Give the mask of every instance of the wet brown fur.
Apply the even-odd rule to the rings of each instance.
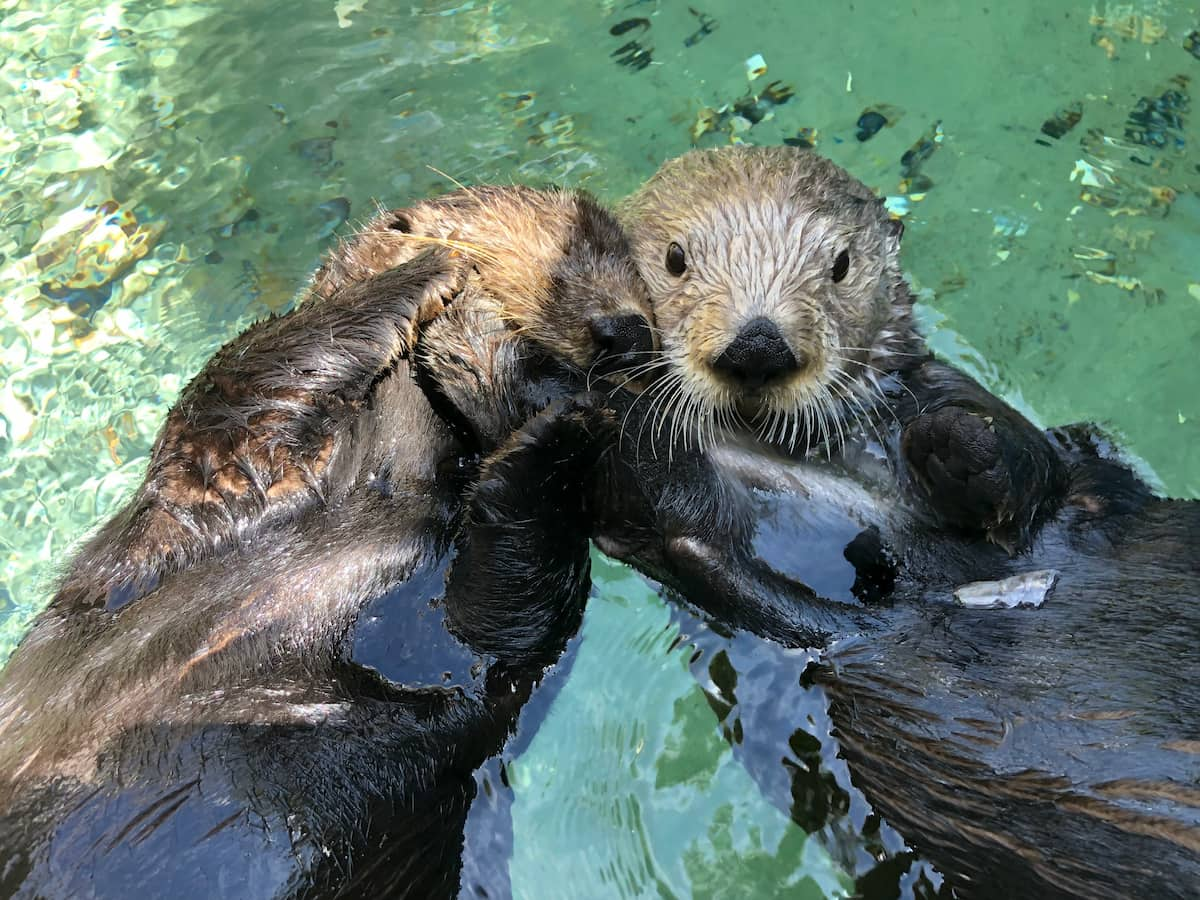
[[[0,894],[16,888],[64,896],[93,881],[114,893],[127,856],[176,891],[263,854],[302,881],[389,895],[440,896],[456,890],[463,815],[475,786],[471,772],[504,741],[535,680],[577,626],[586,592],[588,516],[558,482],[573,485],[603,442],[567,442],[555,436],[571,419],[536,415],[579,377],[528,338],[487,283],[488,267],[435,248],[375,275],[360,265],[370,235],[354,238],[358,268],[335,258],[297,311],[254,326],[217,353],[171,411],[138,494],[82,549],[61,589],[0,674],[0,845],[10,860],[0,867]],[[546,305],[627,299],[635,309],[644,297],[618,226],[597,207],[588,207],[589,230],[558,244],[567,255],[547,282]],[[406,648],[385,685],[357,661],[359,612],[376,599],[397,619],[385,631]],[[352,860],[374,827],[397,858],[353,870]],[[435,411],[413,372],[427,366],[445,405]],[[277,890],[247,875],[247,896]],[[451,304],[415,341],[420,319]],[[446,793],[454,814],[424,809]],[[62,833],[87,834],[78,848]],[[354,275],[333,285],[330,270]]]
[[[527,187],[483,185],[467,188],[402,209],[381,212],[321,267],[314,277],[313,292],[326,297],[339,288],[412,259],[433,244],[447,246],[459,252],[479,276],[503,317],[525,338],[585,370],[595,359],[594,342],[588,326],[594,316],[632,314],[650,318],[649,299],[634,277],[626,254],[614,255],[610,248],[627,244],[615,221],[585,192],[554,189],[540,190]]]
[[[382,214],[328,255],[302,304],[286,316],[259,323],[220,351],[186,388],[169,414],[151,454],[148,475],[130,504],[85,544],[60,587],[53,603],[117,608],[151,591],[163,575],[235,546],[262,521],[294,518],[300,509],[333,503],[349,489],[351,475],[360,461],[352,437],[378,381],[415,347],[417,327],[442,312],[470,280],[470,295],[497,314],[495,328],[507,327],[531,346],[586,370],[596,359],[598,349],[588,323],[596,317],[629,314],[650,317],[648,298],[629,258],[627,241],[615,219],[584,192],[480,185]],[[376,282],[368,291],[360,287],[367,279],[410,261],[417,267],[411,274],[428,281],[419,298],[407,298],[402,309]],[[451,348],[457,332],[442,325],[440,344]]]

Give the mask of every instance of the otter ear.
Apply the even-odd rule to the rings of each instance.
[[[897,244],[899,243],[904,233],[905,227],[902,219],[896,218],[890,218],[887,225],[889,234]]]

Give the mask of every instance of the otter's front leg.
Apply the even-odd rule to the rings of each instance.
[[[680,594],[686,601],[723,626],[746,630],[789,647],[823,646],[831,636],[860,632],[872,615],[866,608],[821,597],[810,586],[775,569],[757,556],[753,545],[758,515],[750,492],[715,464],[711,454],[687,440],[669,417],[638,396],[615,390],[609,401],[622,425],[622,433],[599,483],[597,545],[610,556],[632,564]]]
[[[820,598],[809,586],[775,570],[737,542],[708,542],[689,535],[678,535],[667,539],[664,559],[670,583],[677,587],[686,599],[725,626],[745,630],[790,648],[822,647],[835,637],[859,633],[869,626],[873,614],[864,607]]]
[[[73,562],[52,603],[117,609],[153,590],[161,577],[230,547],[268,522],[297,517],[305,510],[338,499],[349,487],[365,442],[351,440],[376,383],[412,348],[418,321],[436,314],[462,283],[460,267],[443,252],[433,252],[360,283],[351,284],[327,298],[314,297],[287,315],[258,323],[221,349],[187,387],[169,414],[152,452],[148,472],[132,501],[92,538]]]
[[[552,663],[579,625],[590,584],[589,539],[594,528],[588,488],[600,458],[612,445],[616,422],[590,395],[555,401],[520,428],[487,459],[469,498],[466,531],[449,577],[446,603],[451,630],[476,652],[498,659],[505,669]]]
[[[1043,520],[1059,506],[1066,487],[1065,469],[1058,453],[1043,433],[1020,414],[964,374],[948,366],[930,360],[908,374],[903,381],[908,391],[898,404],[901,428],[900,453],[913,485],[944,523],[961,530],[980,532],[1013,554],[1025,549]]]

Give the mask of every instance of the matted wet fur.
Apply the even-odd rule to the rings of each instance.
[[[835,825],[849,802],[828,787],[833,775],[811,749],[811,690],[825,702],[849,772],[836,791],[861,793],[906,844],[942,871],[920,889],[960,897],[1191,897],[1200,872],[1200,568],[1200,502],[1156,498],[1091,430],[1066,428],[1044,437],[1066,475],[1061,503],[1022,555],[940,528],[920,507],[898,498],[891,478],[871,453],[845,453],[839,463],[801,462],[741,444],[685,449],[679,430],[649,428],[656,416],[627,394],[611,400],[627,430],[646,427],[639,450],[625,433],[591,484],[600,546],[658,578],[711,621],[681,626],[702,651],[692,661],[735,752],[774,803],[811,831]],[[951,594],[964,584],[1025,574],[1053,569],[1058,581],[1041,609],[981,610],[957,607]],[[894,895],[912,858],[874,822],[869,838],[881,858],[868,862],[852,853],[842,859],[868,895]],[[769,637],[785,647],[813,649],[807,656],[746,642],[745,632]],[[950,398],[986,404],[987,393],[958,384]],[[925,387],[944,396],[944,384]]]
[[[457,893],[463,828],[478,766],[503,745],[534,685],[577,626],[587,588],[589,517],[576,486],[604,446],[605,417],[580,419],[563,399],[578,377],[519,332],[483,273],[437,247],[400,266],[332,290],[326,281],[296,312],[254,327],[218,353],[172,411],[152,459],[150,475],[128,507],[87,544],[62,589],[17,649],[0,679],[0,891],[42,897],[131,891],[153,870],[155,888],[176,896],[209,895],[232,876],[241,895],[340,895],[346,891],[422,897]],[[620,285],[612,268],[596,268],[605,286],[576,297],[584,316],[592,302],[639,304],[645,294],[628,262]],[[567,252],[625,256],[618,228],[571,243]],[[412,362],[416,323],[452,296],[455,304],[427,328]],[[584,283],[587,267],[569,267],[574,278],[553,281],[547,303]],[[413,370],[434,367],[434,407]]]
[[[534,685],[577,627],[587,589],[587,514],[575,489],[605,443],[574,438],[572,407],[561,403],[537,417],[543,399],[563,394],[560,371],[525,357],[510,381],[510,354],[483,358],[499,371],[462,369],[462,396],[496,385],[508,395],[494,405],[479,395],[459,415],[480,414],[479,435],[499,430],[488,414],[513,413],[505,439],[479,470],[451,428],[436,415],[403,362],[384,378],[360,421],[362,472],[339,503],[314,507],[293,520],[270,523],[230,552],[165,575],[151,593],[113,613],[98,607],[53,606],[39,618],[0,676],[0,894],[37,897],[116,896],[132,891],[208,897],[235,883],[238,896],[330,896],[353,892],[422,898],[457,894],[463,823],[475,789],[474,770],[503,745]],[[511,341],[493,320],[472,326],[506,350]],[[605,427],[603,416],[584,425],[592,434]],[[476,480],[463,506],[467,478]]]
[[[821,448],[834,453],[857,430],[903,414],[907,428],[898,462],[911,486],[949,526],[984,534],[1014,552],[1023,547],[1052,508],[1060,476],[1052,456],[1039,451],[1035,428],[996,401],[982,408],[939,405],[938,410],[900,410],[913,391],[907,381],[936,369],[912,318],[913,299],[899,262],[902,226],[864,184],[825,158],[799,148],[736,146],[687,153],[668,162],[620,208],[640,271],[649,288],[667,370],[650,391],[659,408],[694,444],[711,445],[721,432],[742,432],[791,451]]]
[[[269,523],[290,520],[311,507],[335,504],[349,491],[363,465],[363,448],[380,437],[362,433],[375,386],[414,348],[417,324],[433,317],[471,281],[471,303],[485,304],[498,318],[490,327],[507,327],[522,340],[522,353],[542,351],[588,372],[654,349],[648,300],[630,260],[626,240],[614,217],[583,192],[480,186],[381,214],[330,254],[316,274],[307,299],[288,315],[259,323],[221,349],[186,388],[169,414],[153,449],[147,474],[133,499],[77,553],[51,604],[118,608],[150,592],[164,575],[231,549]],[[505,390],[483,391],[490,398],[507,398]],[[402,275],[387,272],[409,262]]]

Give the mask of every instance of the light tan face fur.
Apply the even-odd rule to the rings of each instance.
[[[484,185],[467,188],[402,209],[381,212],[357,235],[348,241],[317,275],[313,290],[324,297],[347,281],[360,280],[408,261],[435,245],[453,247],[478,274],[478,283],[497,301],[502,315],[517,332],[558,357],[586,370],[596,360],[598,350],[590,324],[601,317],[640,316],[652,323],[648,294],[631,260],[628,245],[614,217],[585,196],[567,191]]]
[[[821,433],[832,437],[837,423],[879,398],[876,377],[911,332],[911,298],[899,268],[899,230],[870,190],[836,166],[811,152],[788,147],[755,148],[742,145],[710,151],[694,151],[669,162],[620,209],[640,274],[648,286],[668,373],[657,388],[670,397],[662,405],[688,421],[689,428],[703,443],[720,428],[751,429],[764,439],[794,444]],[[715,365],[746,324],[762,317],[774,323],[796,359],[796,368],[760,385],[746,384]],[[672,241],[683,249],[686,269],[680,276],[668,271],[667,254]],[[850,262],[840,283],[833,279],[835,260],[845,250]]]

